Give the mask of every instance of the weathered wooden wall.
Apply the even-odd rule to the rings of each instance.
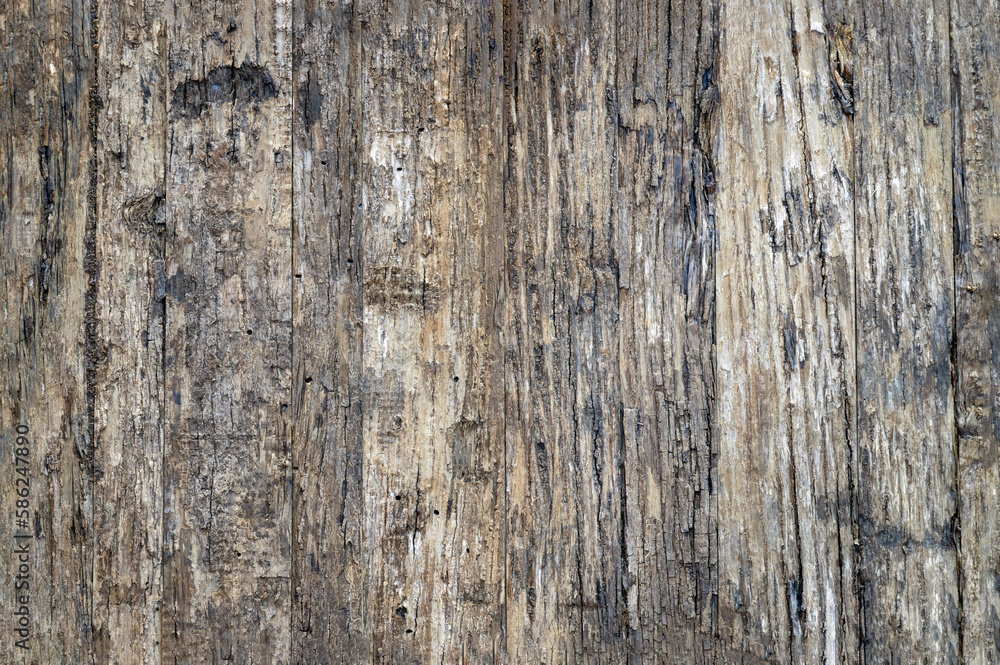
[[[152,665],[218,663],[1000,663],[1000,6],[980,0],[760,0],[330,0],[0,0],[0,271],[3,339],[0,402],[0,663]]]

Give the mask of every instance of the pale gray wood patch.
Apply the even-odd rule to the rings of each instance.
[[[98,49],[103,56],[97,60],[97,89],[103,102],[96,114],[96,169],[93,173],[96,202],[96,266],[95,339],[104,359],[95,369],[93,419],[96,475],[94,485],[93,637],[95,662],[160,663],[163,543],[163,367],[166,225],[165,189],[166,89],[166,23],[161,2],[148,2],[141,6],[111,3],[102,4],[96,26]]]
[[[838,662],[854,658],[858,647],[852,515],[855,399],[853,177],[852,121],[834,95],[829,66],[829,45],[843,34],[841,18],[803,1],[756,6],[723,3],[720,78],[720,125],[716,165],[719,180],[716,216],[718,237],[716,346],[718,399],[714,427],[718,435],[720,660],[739,663],[746,657],[783,662]]]

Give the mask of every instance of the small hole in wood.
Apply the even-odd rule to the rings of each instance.
[[[247,335],[251,335],[253,334],[253,330],[251,329],[247,329],[246,332]]]
[[[307,375],[304,380],[307,384],[312,382],[312,377],[308,377]]]
[[[439,515],[439,511],[435,509],[433,512],[434,515]]]
[[[401,500],[401,495],[395,495],[395,500],[397,501]]]

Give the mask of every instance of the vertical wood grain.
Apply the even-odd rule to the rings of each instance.
[[[290,468],[291,338],[291,87],[292,8],[289,0],[224,1],[192,4],[178,1],[168,8],[168,55],[169,59],[166,214],[166,341],[164,575],[165,591],[163,661],[181,663],[249,662],[284,663],[290,660],[291,478]]]
[[[1000,55],[1000,19],[995,2],[951,2],[952,123],[955,148],[952,175],[955,221],[956,377],[956,404],[960,547],[962,638],[962,663],[1000,662],[1000,509],[1000,274],[997,263],[1000,240],[1000,77],[996,64]]]
[[[84,315],[93,303],[93,200],[91,196],[91,87],[94,75],[90,6],[85,2],[13,1],[0,4],[0,43],[3,65],[0,129],[0,219],[4,338],[0,418],[2,491],[0,498],[4,557],[0,575],[4,627],[0,661],[10,663],[84,662],[91,659],[92,482],[96,474],[91,426],[93,368],[101,359]],[[15,479],[17,440],[16,426],[27,426],[29,497],[19,497]],[[20,597],[26,595],[30,629],[27,650],[15,646],[14,620]],[[17,580],[22,559],[15,552],[15,534],[28,535],[28,577]]]
[[[674,1],[620,4],[617,23],[617,157],[613,165],[620,320],[619,369],[621,377],[624,489],[621,508],[624,520],[627,586],[625,613],[629,662],[712,663],[716,612],[716,481],[712,446],[714,390],[715,253],[713,144],[718,92],[715,86],[718,3]]]
[[[503,387],[501,369],[501,71],[500,5],[488,2],[429,3],[396,0],[362,3],[362,138],[359,154],[362,188],[363,351],[362,361],[366,600],[374,662],[500,662],[503,647],[504,529]]]
[[[1000,358],[998,347],[1000,16],[984,0],[644,0],[253,0],[0,0],[0,383],[1,663],[887,663],[992,663],[1000,658]],[[30,651],[14,646],[17,568],[14,533],[30,541]],[[27,457],[19,463],[16,425],[27,426]],[[31,495],[22,508],[16,478],[30,478]]]
[[[369,662],[369,635],[363,622],[366,600],[363,533],[366,516],[362,499],[362,429],[361,210],[360,26],[353,2],[328,3],[305,0],[295,4],[293,152],[294,156],[293,246],[294,286],[292,459],[295,470],[293,564],[292,663]]]
[[[721,107],[718,151],[717,378],[719,517],[719,654],[722,662],[855,662],[858,636],[854,590],[852,508],[854,425],[854,266],[852,117],[850,107],[836,96],[831,55],[850,37],[838,17],[826,14],[818,2],[723,3],[719,83]]]
[[[160,663],[163,534],[162,513],[162,417],[164,306],[164,265],[166,93],[166,23],[161,2],[135,4],[108,2],[99,4],[97,16],[97,85],[102,104],[96,121],[96,241],[97,291],[94,325],[103,360],[96,371],[94,422],[96,477],[94,487],[94,659],[100,663],[149,664]]]
[[[960,615],[956,547],[957,500],[952,352],[954,315],[951,85],[947,2],[926,0],[915,2],[859,3],[854,24],[856,111],[856,201],[859,448],[860,591],[863,662],[955,662],[959,656]]]
[[[507,175],[504,192],[506,260],[505,325],[505,367],[507,402],[507,649],[513,662],[621,662],[624,653],[623,624],[624,601],[622,410],[619,376],[619,292],[614,213],[616,19],[618,10],[615,2],[509,3],[507,7],[505,75],[506,79]]]

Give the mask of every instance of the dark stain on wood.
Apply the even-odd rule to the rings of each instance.
[[[278,95],[278,88],[269,71],[260,65],[252,63],[244,63],[237,67],[227,65],[214,67],[202,78],[190,78],[180,83],[173,89],[171,109],[185,117],[192,118],[198,117],[205,109],[214,104],[230,103],[239,106],[252,106]]]

